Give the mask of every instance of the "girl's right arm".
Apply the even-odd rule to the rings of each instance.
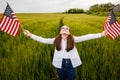
[[[54,39],[56,38],[45,38],[32,34],[27,30],[23,30],[24,35],[28,37],[32,38],[32,39],[45,44],[54,44]]]

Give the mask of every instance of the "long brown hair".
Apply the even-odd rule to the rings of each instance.
[[[75,45],[74,40],[74,39],[72,35],[70,35],[72,34],[68,35],[67,39],[67,43],[66,50],[68,52],[74,48],[74,43]],[[61,49],[61,42],[62,38],[60,33],[55,39],[54,41],[54,45],[55,45],[57,50],[60,51]]]

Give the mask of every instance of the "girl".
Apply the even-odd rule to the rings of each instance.
[[[53,60],[52,64],[57,68],[57,72],[59,77],[59,80],[75,80],[75,68],[80,65],[82,64],[81,60],[78,54],[78,52],[75,46],[75,43],[82,42],[88,40],[99,38],[100,38],[107,35],[107,33],[108,32],[104,31],[101,33],[94,34],[90,34],[82,36],[77,37],[73,36],[70,32],[69,27],[64,25],[64,26],[61,27],[60,31],[58,36],[54,38],[45,38],[38,36],[35,35],[30,33],[28,30],[23,30],[24,35],[28,37],[32,38],[32,39],[45,44],[53,44],[55,45],[55,49],[54,53]]]

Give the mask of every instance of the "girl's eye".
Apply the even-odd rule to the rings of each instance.
[[[69,30],[67,27],[66,30]]]
[[[70,30],[67,28],[63,28],[65,27],[61,28],[61,29]]]

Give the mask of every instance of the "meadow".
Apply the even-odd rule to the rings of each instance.
[[[23,35],[22,29],[21,28],[19,35],[15,38],[1,31],[0,32],[0,80],[58,80],[58,78],[56,70],[53,66],[52,64],[52,60],[54,51],[54,45],[43,44],[33,40]],[[112,40],[108,37],[102,37],[104,38],[95,39],[75,44],[77,48],[83,64],[76,68],[76,80],[119,80],[120,78],[120,37],[119,37],[114,40]],[[70,28],[72,34],[76,36],[80,36],[82,35],[95,33],[99,33],[103,31],[103,26],[108,16],[95,16],[83,14],[55,14],[51,13],[47,14],[48,13],[44,14],[40,13],[42,14],[16,14],[18,17],[23,27],[28,30],[32,33],[46,38],[52,38],[58,35],[59,33],[59,29],[61,25],[61,19],[63,23],[63,24],[68,25]],[[117,18],[120,23],[120,17],[117,17]],[[2,15],[1,13],[0,17],[0,19]]]

